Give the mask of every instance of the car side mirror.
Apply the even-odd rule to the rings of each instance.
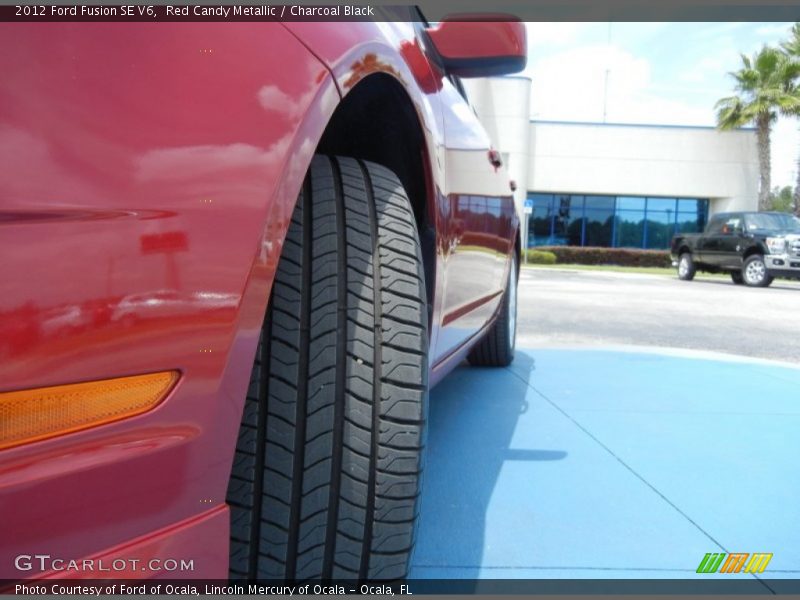
[[[525,25],[512,15],[489,15],[471,14],[446,16],[441,23],[425,29],[440,63],[446,73],[464,78],[493,76],[514,73],[524,69],[527,61],[527,45]]]

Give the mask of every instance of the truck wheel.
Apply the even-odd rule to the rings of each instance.
[[[769,275],[763,256],[759,255],[752,255],[746,259],[743,268],[743,277],[744,281],[748,286],[755,287],[768,287],[773,282],[774,278]]]
[[[687,252],[680,255],[678,266],[678,278],[685,281],[689,281],[693,280],[696,274],[696,270],[691,253]]]
[[[469,353],[468,360],[473,366],[508,366],[514,359],[516,337],[517,295],[517,285],[518,273],[516,256],[512,255],[508,279],[501,306],[500,313],[488,332],[483,338]]]
[[[744,279],[743,275],[741,271],[733,271],[730,273],[733,283],[737,285],[741,285],[744,284]]]
[[[341,579],[350,580],[401,579],[406,576],[417,514],[427,394],[428,353],[426,296],[421,255],[414,217],[403,187],[394,173],[378,165],[354,159],[317,156],[313,160],[294,211],[275,277],[247,395],[227,495],[231,513],[230,578],[235,579]]]

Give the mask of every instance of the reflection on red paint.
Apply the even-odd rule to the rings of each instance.
[[[186,251],[189,249],[188,240],[185,232],[176,231],[145,235],[140,237],[140,243],[142,254],[155,253],[167,253],[181,251]]]
[[[404,40],[400,43],[400,53],[408,65],[417,83],[422,91],[427,94],[431,94],[439,91],[442,87],[442,81],[444,76],[435,66],[430,63],[419,45],[419,41],[415,39],[414,41]]]
[[[359,60],[351,64],[350,69],[350,75],[343,84],[345,88],[350,88],[366,76],[376,73],[383,73],[391,75],[395,77],[402,82],[404,77],[390,64],[379,59],[377,55],[373,53],[369,53]]]

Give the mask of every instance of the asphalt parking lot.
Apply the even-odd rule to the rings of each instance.
[[[519,347],[573,347],[631,345],[692,349],[800,363],[800,281],[776,280],[770,288],[761,289],[733,285],[729,278],[709,277],[683,282],[674,277],[593,271],[578,271],[524,268],[521,273],[519,289]]]
[[[410,576],[417,578],[499,579],[740,579],[763,591],[777,590],[800,578],[800,470],[796,465],[800,452],[800,369],[788,364],[690,351],[661,351],[657,346],[696,348],[797,361],[798,320],[790,315],[800,299],[799,289],[781,285],[765,290],[742,289],[721,281],[685,283],[662,277],[610,276],[606,274],[524,271],[520,288],[520,347],[514,364],[508,369],[481,369],[462,366],[431,392],[427,458],[419,535]],[[695,573],[706,552],[773,552],[767,571],[757,576]]]

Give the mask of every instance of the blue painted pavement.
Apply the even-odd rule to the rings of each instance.
[[[729,577],[733,575],[696,575],[695,570],[707,552],[770,552],[774,555],[761,579],[800,578],[800,369],[790,366],[718,357],[684,356],[653,351],[538,349],[518,352],[514,364],[508,369],[459,368],[430,393],[430,421],[419,534],[412,565],[411,578],[582,578],[593,579]]]

